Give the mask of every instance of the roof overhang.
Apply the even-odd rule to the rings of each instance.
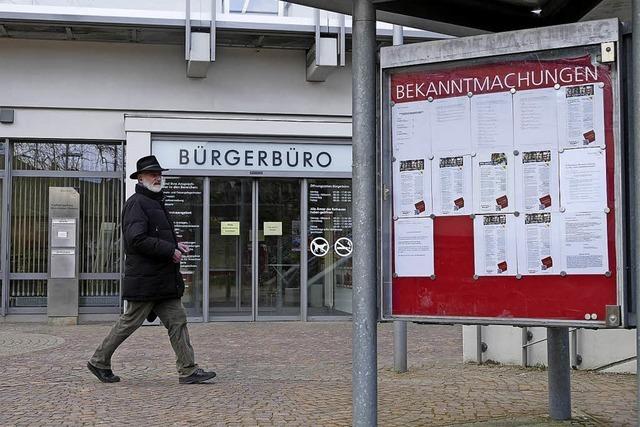
[[[466,36],[492,32],[499,32],[564,24],[585,20],[612,18],[616,17],[623,21],[631,19],[631,2],[627,0],[432,0],[426,1],[404,0],[371,0],[377,11],[377,20],[404,26],[456,36]],[[289,0],[293,3],[350,15],[352,12],[353,0]]]
[[[380,8],[381,4],[380,2],[373,1],[377,11],[377,19],[380,21],[412,28],[456,36],[466,36],[482,34],[488,32],[481,29],[452,24],[421,17],[386,11]],[[330,11],[347,15],[352,15],[353,4],[352,0],[294,0],[289,2]]]

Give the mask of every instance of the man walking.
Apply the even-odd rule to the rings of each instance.
[[[148,318],[152,320],[158,316],[167,329],[171,344],[176,355],[176,364],[179,375],[179,382],[185,384],[202,383],[215,377],[215,372],[202,370],[195,362],[187,328],[186,315],[180,299],[184,291],[184,283],[179,269],[182,255],[189,251],[187,245],[177,242],[173,224],[164,205],[164,196],[162,192],[162,172],[166,170],[162,168],[154,156],[147,156],[138,160],[136,172],[130,178],[138,180],[134,194],[125,202],[122,217],[124,248],[126,256],[123,289],[123,299],[127,300],[127,308],[98,348],[86,366],[102,382],[113,383],[121,380],[111,371],[111,358],[116,349]]]

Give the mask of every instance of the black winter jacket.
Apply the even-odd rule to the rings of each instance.
[[[125,263],[125,272],[123,288],[123,299],[133,301],[148,301],[179,298],[184,294],[184,283],[178,265],[172,261],[177,244],[174,228],[164,204],[164,196],[162,192],[155,193],[138,184],[136,188],[136,193],[125,202],[122,215],[124,248],[126,256]]]

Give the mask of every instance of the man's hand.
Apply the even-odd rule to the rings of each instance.
[[[172,259],[174,263],[179,264],[182,258],[182,253],[179,249],[175,249],[174,254]]]
[[[180,243],[176,244],[178,245],[178,250],[184,254],[186,254],[190,252],[190,248],[185,244],[180,242]]]

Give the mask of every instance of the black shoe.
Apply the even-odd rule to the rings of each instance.
[[[103,383],[114,383],[120,381],[120,377],[114,375],[111,369],[104,369],[98,368],[94,366],[89,362],[87,364],[88,369]]]
[[[205,371],[201,368],[197,368],[191,375],[184,377],[179,377],[179,384],[197,384],[205,382],[215,377],[216,373],[212,371]]]

